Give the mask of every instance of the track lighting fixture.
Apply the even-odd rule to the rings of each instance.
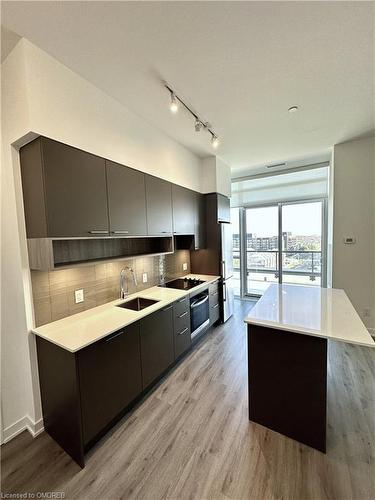
[[[177,99],[174,93],[172,91],[171,96],[170,109],[172,113],[177,113],[178,109],[178,104]]]
[[[196,118],[195,123],[195,130],[196,132],[200,132],[200,130],[201,130],[203,126],[202,122],[200,122],[198,118]]]
[[[219,145],[220,142],[218,137],[211,127],[210,123],[205,121],[184,102],[167,83],[164,83],[165,88],[170,92],[170,109],[173,114],[177,113],[180,104],[194,117],[195,121],[194,127],[196,132],[200,132],[202,129],[207,131],[211,136],[211,143],[213,148],[216,149]]]

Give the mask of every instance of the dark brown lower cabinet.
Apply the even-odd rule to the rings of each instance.
[[[36,336],[39,376],[44,424],[46,432],[83,468],[85,464],[84,459],[86,453],[96,441],[139,400],[154,383],[189,349],[191,344],[190,329],[190,306],[189,295],[172,304],[76,352],[71,352],[40,337]]]
[[[139,323],[134,323],[126,328],[78,352],[83,431],[84,444],[88,444],[126,407],[142,392],[142,385],[140,349],[139,328]]]
[[[142,371],[143,389],[147,388],[150,384],[160,376],[174,361],[173,317],[173,304],[144,318],[140,322],[141,355],[142,365]]]
[[[122,415],[127,408],[142,393],[139,327],[139,321],[75,353],[70,352],[37,336],[38,365],[44,424],[45,429],[80,466],[84,468],[84,454],[91,446],[107,429],[109,425]]]
[[[173,306],[174,336],[174,352],[176,360],[179,357],[189,349],[191,345],[190,311],[190,304],[189,297],[185,297],[179,301],[175,302]]]
[[[218,321],[220,317],[219,290],[219,284],[220,283],[216,282],[209,285],[209,313],[210,325],[212,325]]]

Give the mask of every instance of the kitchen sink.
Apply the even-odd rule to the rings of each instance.
[[[141,297],[137,297],[137,298],[132,299],[117,305],[117,307],[119,307],[136,311],[139,311],[144,309],[158,302],[158,300],[155,300]]]

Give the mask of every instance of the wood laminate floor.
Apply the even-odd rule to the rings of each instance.
[[[67,499],[142,499],[147,500],[168,499],[251,499],[268,500],[375,499],[375,350],[336,343],[329,344],[328,401],[328,451],[326,455],[248,421],[246,335],[243,319],[252,303],[236,301],[235,314],[226,324],[215,328],[197,348],[145,400],[90,452],[85,469],[81,470],[45,432],[34,440],[26,431],[2,447],[2,491],[15,493],[30,492],[63,491]]]

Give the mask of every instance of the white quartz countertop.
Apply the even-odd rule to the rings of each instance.
[[[331,289],[308,286],[279,284],[272,284],[253,308],[245,319],[245,323],[287,331],[321,337],[333,340],[373,347],[375,343],[344,291],[340,289]]]
[[[181,298],[206,287],[209,284],[219,279],[219,276],[190,274],[185,277],[197,278],[205,282],[187,291],[155,286],[130,295],[125,299],[119,299],[85,311],[33,329],[33,333],[71,352],[75,352],[148,315],[171,304]],[[140,311],[135,311],[115,306],[137,297],[143,297],[159,301],[158,302]]]

